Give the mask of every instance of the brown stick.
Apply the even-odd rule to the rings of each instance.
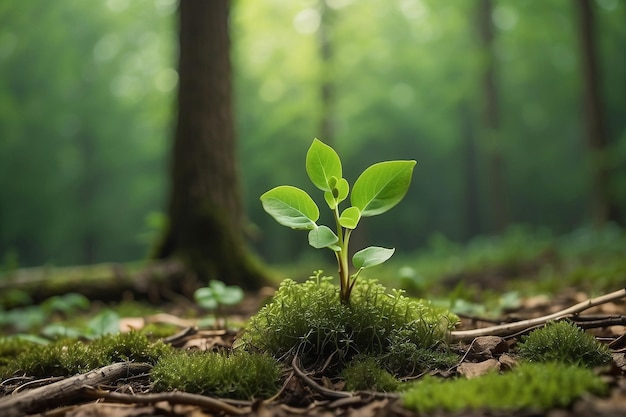
[[[298,365],[299,360],[296,354],[293,359],[291,364],[294,371],[299,378],[308,386],[319,393],[320,393],[327,397],[336,399],[343,398],[351,397],[355,394],[349,392],[341,391],[337,391],[326,388],[318,384],[305,373]]]
[[[101,398],[128,404],[151,404],[161,401],[165,401],[174,404],[181,404],[198,406],[213,412],[223,412],[229,415],[241,415],[251,413],[251,407],[238,408],[218,399],[206,396],[177,391],[160,393],[146,394],[139,394],[135,395],[99,390],[92,387],[83,387],[82,392],[88,396],[94,398]]]
[[[499,325],[478,329],[459,331],[451,331],[449,337],[451,342],[469,341],[480,336],[502,336],[512,333],[516,333],[538,325],[542,325],[550,321],[571,317],[576,315],[590,308],[626,297],[626,288],[617,291],[584,301],[573,306],[546,316]]]
[[[118,379],[147,372],[152,368],[149,364],[127,363],[117,363],[101,368],[54,383],[17,394],[0,398],[0,415],[4,417],[16,417],[41,412],[48,408],[64,404],[71,400],[80,399],[82,388],[87,385],[97,385],[113,383]]]

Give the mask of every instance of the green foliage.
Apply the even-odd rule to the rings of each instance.
[[[77,293],[68,293],[63,295],[50,297],[39,305],[28,305],[24,307],[18,307],[4,312],[1,307],[1,302],[6,300],[0,300],[0,328],[9,328],[15,331],[30,331],[41,328],[51,317],[60,315],[66,317],[71,317],[82,311],[86,311],[91,305],[90,301],[85,297]],[[30,302],[30,298],[24,300]]]
[[[397,391],[400,386],[401,382],[384,369],[381,369],[375,359],[371,357],[357,358],[349,363],[347,367],[342,371],[341,375],[346,384],[345,388],[350,391],[365,390],[369,390],[387,392]]]
[[[405,408],[422,413],[427,413],[439,410],[453,411],[486,409],[493,410],[544,410],[556,407],[567,407],[575,400],[585,393],[606,394],[607,388],[603,381],[589,369],[549,362],[542,364],[525,363],[505,374],[492,373],[475,379],[467,379],[445,380],[428,376],[418,382],[402,395]]]
[[[427,348],[416,344],[411,341],[410,330],[406,329],[394,333],[391,337],[387,352],[376,357],[378,363],[391,373],[398,376],[414,375],[428,370],[437,369],[449,369],[459,362],[459,355],[449,351],[445,345]]]
[[[235,305],[239,303],[243,300],[244,296],[243,290],[237,286],[226,286],[222,281],[216,280],[211,280],[208,287],[204,287],[197,289],[194,293],[194,298],[201,307],[210,310],[216,310],[220,306]]]
[[[75,339],[62,339],[50,344],[42,346],[33,346],[19,353],[12,364],[7,367],[6,371],[11,373],[17,371],[36,377],[57,376],[67,376],[88,371],[117,362],[124,361],[145,362],[153,364],[164,354],[171,352],[172,348],[159,341],[154,343],[150,342],[146,335],[136,332],[103,336],[91,342],[85,342]]]
[[[315,138],[306,155],[306,171],[312,183],[324,193],[324,199],[333,214],[336,225],[336,233],[327,226],[318,226],[319,208],[307,192],[292,186],[278,186],[261,195],[262,207],[280,224],[296,230],[309,230],[309,244],[315,248],[328,248],[335,253],[339,269],[340,291],[340,298],[343,303],[349,304],[352,290],[358,277],[362,270],[383,263],[393,255],[394,250],[380,247],[368,247],[356,253],[353,258],[353,263],[357,271],[350,276],[348,262],[349,240],[352,232],[357,226],[361,217],[375,216],[386,212],[398,204],[406,194],[410,184],[415,161],[390,161],[378,163],[369,167],[358,177],[350,194],[348,182],[342,175],[342,167],[340,159],[334,149]],[[352,206],[340,213],[339,205],[350,195]]]
[[[221,325],[219,320],[222,316],[221,308],[224,306],[235,305],[241,302],[244,297],[244,291],[238,286],[226,286],[222,281],[216,280],[211,280],[208,287],[204,287],[197,289],[194,293],[194,297],[197,303],[203,308],[215,312],[216,325],[219,326]],[[226,328],[228,327],[227,319],[225,315],[223,318],[223,327]]]
[[[391,345],[396,341],[414,345],[418,348],[430,349],[445,338],[448,330],[452,329],[459,320],[456,316],[425,301],[410,299],[397,290],[389,295],[383,286],[372,280],[363,280],[355,284],[351,306],[343,305],[338,296],[339,288],[331,283],[331,277],[322,277],[319,270],[316,276],[300,284],[288,279],[281,284],[272,301],[251,318],[240,340],[247,350],[259,350],[280,357],[297,354],[305,365],[323,361],[332,356],[333,363],[341,368],[356,355],[384,355],[390,353]]]
[[[27,351],[36,346],[35,343],[16,337],[2,337],[0,340],[0,379],[11,374],[14,369],[14,363],[17,356]]]
[[[623,286],[623,271],[626,266],[626,257],[623,249],[626,245],[626,231],[612,224],[599,229],[584,227],[562,235],[556,235],[547,230],[520,226],[510,227],[501,235],[476,237],[466,244],[454,242],[439,234],[431,238],[428,248],[381,267],[377,273],[386,284],[405,288],[412,295],[429,294],[429,298],[441,294],[443,281],[447,300],[451,301],[450,308],[454,311],[483,315],[488,313],[497,314],[507,308],[515,307],[515,298],[543,294],[553,294],[572,287],[591,293],[612,291]],[[490,284],[486,292],[482,283],[487,278]],[[489,294],[489,290],[495,290],[494,284],[498,287],[497,292]],[[455,288],[450,295],[450,285],[456,284]]]
[[[110,261],[121,262],[135,260],[145,255],[146,243],[139,237],[145,229],[144,218],[162,205],[164,185],[163,163],[170,120],[168,104],[176,85],[174,31],[175,2],[140,3],[106,2],[91,4],[70,0],[63,3],[51,3],[39,8],[26,4],[5,4],[0,7],[0,58],[3,62],[0,85],[0,184],[3,196],[0,206],[0,256],[12,251],[18,254],[21,266],[48,264],[66,265]],[[33,12],[39,14],[38,24],[27,31],[23,30]],[[63,23],[73,21],[71,28]]]
[[[610,351],[606,346],[600,343],[592,336],[571,322],[563,320],[556,322],[549,322],[542,328],[532,331],[529,335],[524,337],[519,346],[519,353],[522,358],[532,362],[560,362],[589,367],[607,364],[611,362],[612,358]]]
[[[278,388],[278,379],[280,375],[280,368],[277,362],[269,356],[238,351],[229,354],[222,352],[197,352],[193,353],[176,351],[174,354],[162,357],[152,370],[151,375],[156,390],[165,391],[177,390],[194,393],[237,399],[265,398],[275,394]]]

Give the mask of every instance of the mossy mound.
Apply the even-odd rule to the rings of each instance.
[[[225,352],[197,352],[193,353],[178,351],[170,355],[163,357],[154,367],[151,373],[151,378],[154,383],[155,389],[159,391],[167,391],[176,390],[213,396],[237,399],[267,398],[277,392],[280,373],[280,367],[277,361],[267,355],[255,354],[239,351],[229,354]]]
[[[398,351],[398,345],[411,346],[413,350],[432,349],[445,340],[447,333],[458,323],[458,318],[444,309],[436,307],[425,301],[413,300],[402,295],[402,291],[395,291],[389,295],[384,287],[373,280],[360,280],[354,288],[349,306],[340,302],[338,286],[331,283],[331,277],[315,277],[301,284],[287,279],[281,284],[272,301],[261,309],[258,314],[251,318],[239,342],[249,351],[266,352],[278,358],[289,357],[297,354],[305,366],[324,363],[330,358],[329,364],[339,371],[356,355],[367,355],[381,357]],[[407,367],[418,365],[407,363]]]
[[[519,353],[522,358],[531,362],[548,362],[553,361],[590,367],[608,364],[613,360],[610,351],[605,345],[600,343],[591,335],[569,321],[550,322],[544,327],[533,331],[529,335],[523,338],[523,342],[519,346]]]
[[[161,342],[152,343],[143,333],[131,332],[104,336],[87,343],[76,339],[61,339],[47,345],[41,346],[30,344],[17,355],[13,361],[5,366],[4,373],[6,375],[19,371],[27,375],[36,377],[59,376],[70,376],[75,374],[82,373],[117,362],[127,361],[142,362],[153,364],[162,356],[172,351],[172,347]],[[6,342],[7,348],[16,342]]]
[[[422,413],[427,413],[439,410],[452,411],[485,409],[494,410],[545,410],[557,407],[566,407],[586,392],[599,395],[606,393],[607,388],[600,378],[587,368],[548,362],[543,364],[524,363],[512,371],[502,375],[495,373],[471,380],[465,379],[446,380],[433,377],[426,377],[404,393],[403,400],[405,408]]]
[[[363,390],[369,390],[387,392],[397,391],[401,385],[400,381],[387,371],[379,366],[375,359],[371,357],[364,357],[362,358],[357,358],[350,362],[346,368],[342,371],[341,375],[345,382],[345,388],[350,391]]]

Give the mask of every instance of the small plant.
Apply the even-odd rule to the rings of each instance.
[[[217,280],[211,280],[208,287],[203,287],[196,290],[194,294],[194,297],[197,303],[203,308],[210,311],[215,311],[216,317],[216,321],[218,322],[221,315],[221,311],[222,306],[235,305],[239,303],[243,300],[244,296],[243,290],[237,286],[228,286],[221,281]],[[225,318],[224,320],[224,327],[227,327]]]
[[[606,346],[596,341],[594,337],[569,321],[559,321],[557,322],[549,322],[545,327],[532,331],[519,346],[519,353],[522,358],[532,362],[542,362],[555,361],[589,367],[607,364],[611,362],[612,358],[610,351]]]
[[[349,183],[342,175],[342,166],[340,158],[334,149],[315,138],[306,155],[306,171],[313,184],[323,192],[324,200],[333,214],[336,232],[327,226],[317,224],[319,217],[319,208],[308,193],[296,187],[290,186],[278,186],[261,195],[261,200],[264,210],[280,224],[296,230],[308,230],[308,243],[316,249],[327,248],[334,252],[338,266],[340,285],[340,299],[342,303],[349,304],[352,290],[359,275],[363,269],[378,265],[389,259],[394,254],[394,249],[372,246],[355,253],[352,259],[356,272],[350,274],[349,270],[348,253],[350,236],[362,217],[367,217],[381,214],[389,210],[402,200],[408,190],[416,160],[380,162],[369,167],[355,180],[351,193]],[[351,206],[340,212],[339,205],[350,195]]]
[[[331,283],[332,277],[322,277],[319,270],[315,275],[301,285],[290,279],[284,280],[271,301],[249,320],[246,330],[238,340],[246,350],[266,352],[278,358],[298,355],[304,366],[319,364],[332,357],[332,365],[342,369],[356,355],[372,355],[380,358],[379,364],[392,372],[405,372],[406,368],[396,368],[395,362],[400,356],[410,351],[415,357],[405,357],[406,366],[422,369],[420,349],[431,349],[439,344],[459,321],[456,316],[426,301],[410,299],[397,290],[389,294],[384,287],[373,280],[363,279],[355,285],[352,306],[347,306],[338,298],[339,287]],[[394,365],[387,367],[387,358],[394,361]],[[415,350],[409,350],[409,346],[413,346]]]

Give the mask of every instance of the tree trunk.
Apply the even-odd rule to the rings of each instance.
[[[483,126],[487,141],[487,150],[490,200],[492,222],[492,226],[495,231],[500,232],[505,228],[509,220],[504,181],[504,159],[502,153],[502,147],[499,129],[499,111],[498,92],[496,78],[495,60],[493,51],[494,31],[492,20],[492,13],[493,9],[491,0],[480,0],[478,17],[480,36],[485,58],[485,63],[483,79],[484,104],[483,117]]]
[[[334,113],[335,89],[333,83],[333,73],[332,68],[333,48],[331,32],[333,24],[334,14],[333,10],[328,7],[325,0],[319,0],[320,16],[321,20],[318,32],[319,51],[320,55],[321,77],[320,95],[321,103],[320,130],[320,138],[326,143],[330,145],[334,145]]]
[[[182,0],[180,4],[180,38],[178,114],[173,153],[172,180],[169,207],[169,230],[158,254],[160,258],[177,255],[203,279],[216,279],[248,289],[258,288],[265,283],[265,273],[259,263],[247,249],[243,235],[243,214],[236,158],[232,95],[232,76],[229,52],[230,45],[228,27],[229,1],[225,0],[200,1]]]
[[[468,240],[482,231],[480,212],[480,203],[478,185],[478,173],[474,125],[472,123],[472,115],[468,102],[462,102],[459,106],[459,118],[460,132],[462,143],[462,158],[464,165],[462,173],[464,186],[464,208],[463,212],[464,218],[464,237]]]
[[[595,40],[595,29],[592,2],[588,0],[578,0],[577,5],[579,16],[579,28],[582,74],[584,86],[584,117],[586,129],[586,139],[591,159],[591,212],[594,225],[601,226],[608,220],[618,221],[619,209],[613,202],[610,193],[610,169],[607,158],[607,150],[609,143],[605,119],[605,113],[602,99],[600,74],[598,60],[598,55]]]

